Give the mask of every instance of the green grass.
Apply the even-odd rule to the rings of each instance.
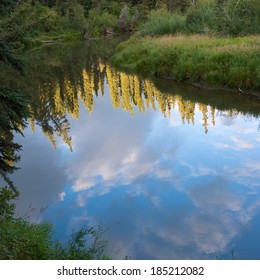
[[[55,231],[52,224],[45,222],[30,222],[24,218],[19,218],[15,217],[15,207],[13,200],[17,198],[19,194],[14,192],[11,188],[3,187],[0,190],[0,260],[82,260],[105,259],[110,259],[105,253],[106,247],[106,242],[101,239],[105,231],[100,226],[96,227],[83,227],[72,234],[70,239],[65,243],[63,243],[58,240],[54,240],[53,236]],[[39,213],[40,215],[42,212],[42,208]]]
[[[177,36],[145,37],[135,37],[119,45],[117,50],[117,54],[113,56],[112,61],[117,66],[129,68],[149,74],[153,74],[160,77],[169,77],[175,80],[185,82],[198,83],[210,86],[218,86],[235,89],[240,88],[243,90],[260,90],[260,35],[233,38],[227,37],[212,37],[204,35],[194,35],[190,36],[182,35]]]

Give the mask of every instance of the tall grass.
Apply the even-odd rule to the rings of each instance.
[[[237,38],[228,38],[212,37],[204,35],[194,35],[190,36],[182,35],[177,36],[171,36],[134,38],[120,45],[117,54],[112,58],[115,65],[128,67],[148,73],[163,77],[167,76],[179,81],[198,83],[213,86],[221,86],[229,88],[252,89],[260,90],[260,36],[252,36]]]

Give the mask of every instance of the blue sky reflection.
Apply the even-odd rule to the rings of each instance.
[[[21,198],[18,203],[18,211],[23,214],[30,203],[36,207],[49,206],[44,216],[57,226],[57,235],[66,238],[70,231],[84,225],[97,225],[101,220],[104,226],[114,225],[105,236],[109,241],[111,253],[115,258],[123,258],[127,255],[135,259],[187,259],[210,258],[230,253],[232,249],[237,250],[240,258],[260,258],[260,249],[253,254],[248,248],[256,249],[253,245],[256,237],[252,238],[252,230],[259,231],[260,181],[260,135],[257,129],[258,121],[254,119],[247,121],[239,115],[232,119],[220,113],[216,115],[215,126],[211,125],[208,134],[204,133],[200,112],[196,111],[194,124],[183,124],[178,112],[173,110],[170,117],[164,117],[159,110],[150,110],[142,114],[135,112],[134,118],[127,112],[112,108],[109,94],[94,99],[95,107],[90,115],[81,104],[79,121],[70,118],[72,142],[74,152],[70,153],[67,146],[58,140],[56,152],[38,128],[34,134],[28,128],[25,133],[25,139],[18,139],[23,146],[22,160],[20,164],[21,169],[12,177],[21,190]]]

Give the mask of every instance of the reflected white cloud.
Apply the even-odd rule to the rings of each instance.
[[[107,224],[118,223],[120,224],[108,234],[110,240],[121,253],[117,257],[122,259],[122,254],[145,259],[162,258],[198,259],[210,255],[215,256],[232,249],[231,244],[233,240],[239,236],[243,230],[243,226],[248,224],[259,209],[260,204],[254,197],[253,201],[238,193],[221,178],[217,178],[214,182],[204,183],[203,177],[199,184],[185,190],[180,191],[174,190],[173,185],[160,179],[150,179],[144,178],[138,180],[138,184],[133,184],[127,187],[116,188],[103,195],[97,213],[93,213],[91,209],[95,204],[96,199],[102,191],[102,186],[93,188],[91,195],[88,191],[78,192],[78,200],[88,203],[85,206],[89,209],[88,220],[92,224],[97,224],[99,217],[103,217]],[[184,199],[190,199],[190,202],[179,203]],[[159,247],[159,253],[155,254]]]
[[[224,172],[231,178],[236,181],[236,182],[246,186],[250,189],[255,189],[255,188],[259,189],[260,185],[260,168],[259,163],[245,160],[245,162],[241,162],[241,164],[237,166],[229,167],[228,166],[224,167]]]
[[[251,141],[244,139],[240,137],[241,138],[234,136],[232,137],[231,138],[231,139],[234,143],[237,149],[251,149],[255,147],[255,145],[251,143]]]
[[[162,165],[157,171],[158,163],[163,156],[172,157],[178,145],[176,136],[170,133],[167,135],[156,132],[161,125],[165,126],[159,113],[157,118],[148,113],[137,122],[130,116],[119,110],[111,111],[108,103],[103,102],[96,108],[99,109],[95,113],[95,117],[90,119],[87,113],[83,113],[81,121],[87,124],[83,131],[81,123],[76,123],[71,132],[74,140],[74,148],[76,155],[65,167],[67,175],[73,182],[73,190],[78,191],[90,188],[102,181],[105,187],[109,187],[115,185],[126,185],[130,184],[138,177],[148,174],[152,171],[167,176],[168,171],[163,170]],[[106,121],[106,126],[99,130],[100,124]],[[157,146],[158,141],[165,144]],[[159,120],[160,124],[153,125]]]
[[[232,241],[240,236],[244,226],[250,222],[259,210],[259,204],[256,199],[258,192],[248,195],[253,185],[248,182],[258,182],[260,172],[258,164],[247,160],[249,151],[256,149],[256,140],[248,139],[236,132],[236,127],[240,126],[241,120],[228,120],[226,127],[231,133],[220,131],[216,126],[211,129],[211,137],[217,139],[219,135],[227,135],[218,142],[207,142],[199,153],[200,157],[191,155],[189,160],[181,158],[192,140],[178,140],[187,129],[175,123],[174,132],[169,129],[173,123],[153,114],[153,119],[149,116],[138,124],[132,119],[123,121],[128,123],[127,127],[119,125],[112,133],[105,131],[99,131],[97,135],[91,134],[91,129],[85,129],[83,134],[77,138],[77,147],[81,151],[80,160],[66,167],[66,172],[73,181],[73,190],[78,192],[77,205],[83,208],[91,209],[97,197],[103,198],[98,213],[88,212],[89,218],[88,222],[95,223],[100,215],[104,215],[108,219],[107,223],[118,221],[123,223],[121,228],[109,235],[109,240],[114,244],[118,244],[124,254],[130,255],[134,258],[172,258],[200,258],[209,255],[215,256],[232,249]],[[212,155],[212,146],[228,148],[229,154],[217,151],[212,162],[205,160]],[[181,205],[174,209],[175,204],[179,205],[180,195],[190,202],[182,204],[188,209],[183,210]],[[118,117],[116,113],[107,120],[107,127],[111,127]],[[202,137],[197,134],[198,128],[194,127],[194,137]],[[82,147],[88,143],[92,143],[85,151]],[[240,152],[239,158],[244,158],[243,162],[237,161],[238,152]],[[129,135],[121,141],[120,134]],[[247,134],[252,133],[253,128],[247,128]],[[173,196],[166,193],[170,190],[174,192]],[[137,203],[141,200],[142,207]],[[238,191],[243,185],[243,191]]]
[[[28,128],[25,132],[25,139],[18,135],[16,141],[22,144],[23,150],[21,153],[21,160],[18,165],[20,169],[12,175],[12,179],[20,192],[20,197],[17,203],[17,212],[22,216],[28,212],[28,206],[31,204],[39,210],[43,207],[48,207],[52,204],[64,198],[64,186],[69,184],[62,168],[62,164],[58,158],[62,158],[61,150],[57,149],[54,154],[53,148],[48,139],[42,136],[42,133],[38,127],[36,127],[36,132],[32,133]]]
[[[256,147],[255,144],[252,143],[251,140],[246,140],[241,137],[240,138],[238,137],[233,136],[229,139],[231,140],[230,143],[224,142],[219,142],[213,143],[213,144],[215,148],[224,149],[232,149],[237,150],[252,149]]]
[[[217,177],[213,180],[208,183],[201,183],[197,186],[193,186],[189,191],[189,194],[196,206],[202,209],[207,212],[211,212],[213,210],[214,214],[216,212],[216,208],[234,211],[240,211],[243,207],[244,200],[243,196],[233,192],[229,187],[227,182],[221,177]]]
[[[62,192],[58,194],[58,197],[60,201],[63,201],[66,195],[66,193],[64,192]]]
[[[169,119],[165,119],[160,112],[148,112],[140,118],[132,118],[129,114],[119,110],[111,110],[109,95],[95,101],[95,109],[91,116],[82,108],[79,122],[71,120],[74,154],[64,153],[65,146],[59,145],[55,154],[50,144],[37,133],[33,135],[33,140],[29,141],[30,133],[23,145],[22,165],[23,177],[18,174],[13,178],[23,186],[22,196],[26,198],[19,207],[27,205],[30,200],[35,204],[43,206],[55,203],[55,207],[60,207],[56,219],[65,219],[69,227],[74,229],[83,224],[95,225],[99,223],[101,217],[106,225],[117,224],[107,235],[111,244],[115,247],[120,259],[129,254],[134,258],[164,258],[187,259],[206,258],[210,255],[215,256],[230,249],[232,243],[252,220],[259,211],[259,185],[260,179],[259,142],[254,129],[256,122],[245,124],[242,118],[228,119],[222,116],[216,118],[216,126],[212,127],[208,135],[204,135],[200,125],[183,126],[180,116],[175,122],[175,111]],[[42,159],[36,161],[36,155]],[[69,191],[63,189],[69,186]]]

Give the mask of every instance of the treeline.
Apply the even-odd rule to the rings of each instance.
[[[69,36],[78,35],[86,35],[90,37],[99,37],[103,35],[116,33],[117,34],[133,31],[140,22],[144,20],[150,9],[152,9],[158,1],[134,1],[82,0],[19,0],[4,0],[0,2],[0,40],[11,36],[13,37],[14,32],[24,37],[46,39],[54,39],[63,35]]]
[[[260,33],[260,4],[259,0],[196,0],[194,1],[182,1],[182,4],[174,6],[164,5],[157,9],[153,10],[149,13],[148,18],[141,28],[139,34],[144,35],[160,35],[181,33],[184,34],[205,34],[223,36],[241,36]],[[167,1],[172,3],[177,1]]]
[[[165,1],[148,12],[146,20],[141,24],[134,37],[119,46],[113,60],[115,65],[129,68],[162,77],[171,78],[178,81],[199,84],[204,86],[219,87],[236,90],[241,93],[245,90],[259,90],[260,82],[259,70],[260,60],[259,51],[260,17],[260,0],[195,0],[193,1]]]
[[[34,43],[42,41],[54,40],[58,38],[72,39],[79,36],[87,38],[113,34],[119,35],[140,30],[141,34],[146,35],[152,35],[173,34],[177,32],[184,33],[201,33],[206,34],[210,33],[224,35],[243,35],[260,33],[260,9],[259,0],[156,0],[119,0],[115,1],[103,0],[20,0],[2,0],[0,3],[0,41],[15,39],[20,42],[20,47],[31,43],[34,37]]]

